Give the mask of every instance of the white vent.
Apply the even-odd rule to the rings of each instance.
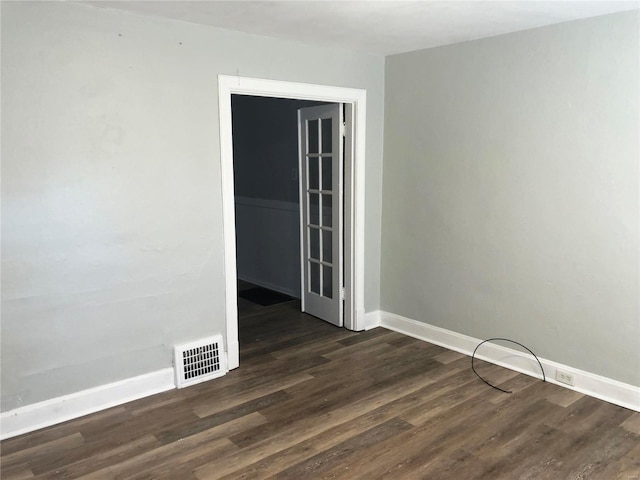
[[[223,343],[221,334],[216,336],[203,339],[187,344],[176,346],[174,351],[175,357],[176,385],[179,389],[185,387],[219,377],[226,374],[226,356],[223,350]]]

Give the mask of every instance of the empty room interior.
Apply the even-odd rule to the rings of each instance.
[[[636,1],[537,2],[389,1],[1,1],[1,205],[0,476],[4,479],[54,478],[227,479],[251,478],[476,479],[639,479],[640,468],[640,4]]]

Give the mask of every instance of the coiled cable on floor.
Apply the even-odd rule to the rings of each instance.
[[[490,383],[481,376],[478,373],[475,369],[474,364],[475,356],[477,351],[479,347],[488,342],[495,341],[504,341],[513,343],[523,348],[529,352],[535,359],[540,367],[542,373],[542,377],[543,382],[546,382],[546,378],[544,370],[541,363],[538,358],[529,348],[522,344],[516,341],[504,338],[491,338],[483,341],[476,346],[471,357],[471,367],[474,373],[486,384],[493,388],[506,393],[512,393],[512,391],[508,391],[501,388]]]

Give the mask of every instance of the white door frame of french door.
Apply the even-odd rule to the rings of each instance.
[[[232,76],[218,75],[219,98],[220,152],[222,191],[225,283],[225,313],[227,354],[228,358],[227,367],[233,369],[239,367],[236,249],[232,122],[231,96],[235,94],[343,103],[347,106],[347,118],[353,118],[351,125],[347,120],[347,128],[351,128],[352,145],[344,147],[352,149],[351,162],[345,163],[344,196],[345,207],[344,228],[344,275],[345,285],[344,326],[352,331],[365,329],[364,300],[364,213],[366,105],[366,90],[349,88]]]

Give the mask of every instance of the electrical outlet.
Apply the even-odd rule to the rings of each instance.
[[[556,370],[556,379],[557,381],[568,385],[573,386],[575,385],[574,379],[574,375],[568,372],[567,372],[560,370]]]

